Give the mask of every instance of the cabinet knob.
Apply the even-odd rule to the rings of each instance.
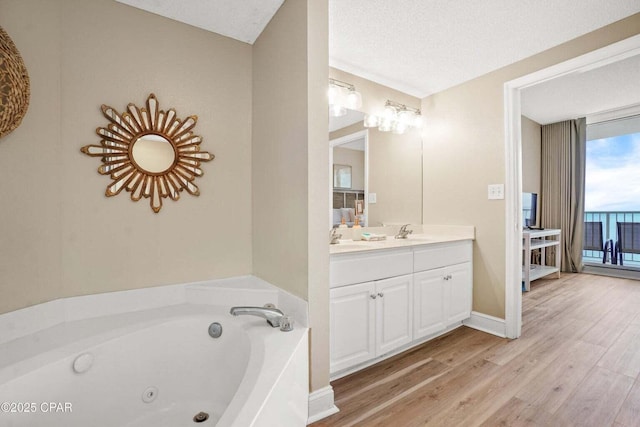
[[[382,298],[384,295],[382,292],[379,292],[377,295]]]
[[[378,297],[374,294],[370,294],[370,298],[372,299],[376,299]]]

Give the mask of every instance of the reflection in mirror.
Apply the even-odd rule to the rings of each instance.
[[[165,138],[156,134],[148,134],[140,137],[133,143],[132,150],[132,159],[141,168],[149,172],[154,173],[164,172],[172,166],[176,158],[176,154],[171,143]]]
[[[422,224],[422,141],[419,129],[410,129],[401,135],[364,127],[364,114],[350,109],[346,116],[330,119],[329,133],[331,169],[334,164],[352,165],[352,189],[346,190],[332,187],[331,193],[332,207],[330,214],[330,226],[339,226],[343,217],[349,227],[352,223],[351,209],[363,226],[374,226],[404,224]],[[357,214],[356,209],[361,209],[363,213]]]
[[[131,102],[127,107],[127,111],[121,114],[108,105],[102,105],[102,112],[109,123],[104,127],[97,128],[96,132],[102,139],[99,145],[88,145],[81,148],[82,152],[93,157],[100,157],[103,164],[98,169],[99,174],[111,176],[112,183],[108,185],[105,194],[114,197],[124,189],[131,193],[131,201],[137,201],[148,197],[153,212],[158,213],[162,207],[162,199],[169,197],[174,201],[178,200],[183,189],[193,196],[199,196],[199,189],[194,182],[195,178],[203,175],[200,164],[214,159],[214,155],[199,148],[203,138],[194,134],[192,130],[196,126],[197,116],[190,116],[183,120],[179,119],[174,109],[164,111],[159,109],[159,104],[154,94],[150,94],[146,103],[146,108],[140,108]]]
[[[334,177],[334,188],[339,189],[351,189],[352,185],[352,168],[350,165],[346,165],[338,164],[334,163],[333,167]],[[334,159],[335,162],[335,156]]]

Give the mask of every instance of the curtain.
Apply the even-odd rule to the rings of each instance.
[[[584,195],[586,144],[586,118],[581,118],[572,120],[542,126],[541,159],[541,226],[545,228],[562,229],[560,249],[562,252],[561,271],[568,272],[580,272],[582,268],[582,252],[584,221]]]

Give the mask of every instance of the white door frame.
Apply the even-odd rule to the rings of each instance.
[[[329,141],[329,152],[330,184],[329,188],[330,198],[330,207],[333,207],[333,148],[340,145],[346,144],[353,141],[364,138],[364,189],[364,199],[365,203],[364,207],[365,217],[365,223],[361,226],[368,226],[369,211],[368,192],[369,168],[369,154],[368,133],[368,129],[363,130],[338,138]],[[329,212],[330,222],[330,229],[333,225],[333,216],[331,208]]]
[[[516,338],[520,336],[522,324],[522,294],[521,290],[522,274],[522,233],[521,214],[522,172],[521,109],[520,90],[575,72],[582,72],[622,60],[640,54],[640,34],[621,41],[505,83],[504,88],[505,134],[505,240],[506,267],[505,282],[505,330],[507,338]]]

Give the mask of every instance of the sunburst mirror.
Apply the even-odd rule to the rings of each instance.
[[[88,145],[81,148],[82,152],[93,157],[101,157],[102,164],[97,171],[103,175],[110,175],[113,182],[106,187],[106,196],[115,196],[124,189],[131,193],[131,201],[140,201],[143,197],[150,199],[150,207],[156,214],[162,209],[162,199],[169,197],[176,202],[184,189],[191,195],[198,196],[200,191],[194,181],[196,177],[202,176],[201,163],[213,160],[215,156],[208,152],[199,150],[203,138],[192,133],[197,121],[197,116],[193,115],[182,120],[177,117],[176,111],[172,108],[165,112],[159,109],[159,103],[154,94],[150,94],[146,102],[146,108],[139,108],[133,103],[128,104],[127,111],[120,114],[112,107],[105,105],[101,106],[102,113],[109,122],[106,126],[97,128],[96,132],[102,139],[99,145]]]

